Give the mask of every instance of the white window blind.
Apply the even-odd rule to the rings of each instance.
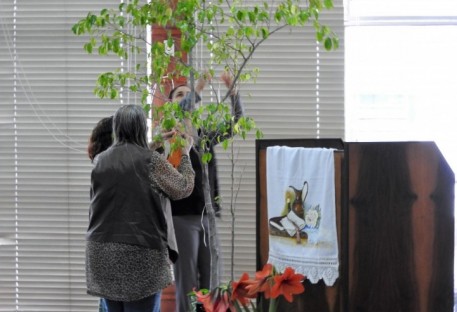
[[[122,66],[127,68],[128,63],[116,57],[102,57],[87,54],[82,48],[88,37],[78,37],[72,34],[71,26],[90,11],[97,13],[103,8],[118,7],[120,0],[0,0],[0,311],[97,311],[97,299],[86,294],[84,256],[84,237],[87,226],[91,164],[87,156],[86,149],[90,131],[99,119],[111,115],[121,103],[135,103],[135,97],[124,92],[121,101],[98,100],[92,92],[98,74]]]
[[[242,85],[240,92],[246,115],[254,118],[259,128],[263,131],[265,139],[314,138],[344,138],[344,18],[343,1],[337,0],[334,4],[334,9],[321,12],[321,23],[330,26],[340,39],[340,49],[328,53],[316,40],[313,27],[285,29],[273,35],[258,49],[250,63],[250,67],[258,67],[261,73],[255,82]],[[246,140],[237,139],[234,145],[235,161],[235,191],[239,190],[236,206],[234,276],[237,280],[244,271],[252,276],[256,268],[256,197],[255,162],[255,134],[250,134]],[[229,209],[231,190],[231,160],[230,151],[224,151],[219,145],[216,150],[223,208],[222,217],[218,225],[221,240],[224,270],[223,280],[230,280],[231,217]],[[198,50],[197,55],[203,59],[209,59],[209,54]],[[203,102],[210,100],[210,94],[204,90]],[[225,87],[221,82],[220,93],[224,95]],[[257,2],[245,1],[246,6]],[[220,73],[221,69],[216,69],[216,74]]]

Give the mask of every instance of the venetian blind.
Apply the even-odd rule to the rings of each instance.
[[[120,0],[0,0],[0,311],[97,311],[97,299],[86,294],[84,258],[84,236],[87,227],[91,165],[86,153],[87,142],[91,130],[98,120],[113,113],[121,103],[135,103],[135,97],[123,91],[121,100],[113,102],[97,99],[92,92],[98,74],[120,67],[127,69],[130,64],[116,57],[100,57],[96,55],[87,55],[82,48],[88,38],[72,35],[71,26],[90,11],[97,13],[103,8],[118,7]]]
[[[240,93],[243,101],[246,115],[254,118],[258,126],[263,131],[265,139],[312,138],[344,138],[344,19],[343,2],[339,0],[334,2],[334,9],[321,12],[321,20],[323,24],[330,26],[340,39],[340,49],[327,53],[322,46],[316,43],[313,27],[285,29],[275,34],[259,47],[250,63],[250,67],[259,67],[260,73],[256,82],[242,85]],[[246,140],[237,139],[234,145],[235,163],[235,182],[233,191],[236,195],[235,243],[234,274],[235,279],[239,278],[243,272],[249,272],[251,277],[256,269],[256,193],[255,170],[255,138],[252,133]],[[232,192],[231,177],[231,152],[218,147],[216,150],[223,207],[222,219],[218,222],[224,267],[223,280],[230,280],[231,252],[231,229],[230,200]],[[203,46],[196,54],[204,63],[210,58]],[[211,93],[204,91],[203,100],[210,101]],[[220,93],[225,94],[225,86],[220,83]],[[245,5],[253,5],[256,1],[244,1]],[[216,74],[220,74],[220,68],[216,68]]]

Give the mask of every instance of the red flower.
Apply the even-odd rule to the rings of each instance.
[[[235,312],[241,310],[240,305],[247,309],[251,299],[256,297],[259,293],[263,293],[265,299],[270,299],[270,309],[276,307],[277,303],[276,297],[283,295],[288,302],[293,302],[293,295],[302,293],[305,289],[302,283],[305,277],[303,274],[296,274],[294,269],[287,267],[282,274],[278,274],[272,265],[267,263],[261,271],[256,272],[255,276],[255,280],[250,280],[248,273],[243,273],[239,281],[230,283],[230,285],[224,284],[214,289],[210,292],[207,290],[194,291],[194,295],[198,302],[202,303],[206,312]]]
[[[243,274],[238,282],[232,282],[232,289],[231,300],[234,301],[238,300],[244,307],[250,303],[250,299],[254,298],[257,296],[254,294],[249,294],[249,290],[247,287],[253,283],[255,281],[249,280],[249,276],[247,273],[243,273]]]
[[[214,301],[213,310],[206,310],[206,307],[205,310],[207,312],[227,312],[227,310],[234,311],[236,311],[233,305],[230,301],[229,294],[227,290],[217,289],[216,291],[216,295],[213,299]]]
[[[263,270],[255,272],[255,281],[253,281],[246,287],[249,296],[254,296],[258,293],[264,293],[265,299],[270,299],[271,287],[272,282],[271,279],[273,275],[273,266],[268,263],[264,265]]]
[[[202,291],[204,290],[195,291],[195,289],[194,288],[195,295],[198,302],[202,303],[205,310],[206,311],[213,311],[213,305],[212,301],[211,294],[210,292]]]
[[[304,279],[304,275],[300,274],[295,274],[295,270],[289,267],[287,267],[282,275],[274,276],[275,284],[272,288],[271,292],[272,298],[276,298],[280,295],[283,295],[287,301],[292,302],[293,300],[293,295],[302,293],[304,291],[304,287],[302,283]]]
[[[209,292],[207,289],[196,291],[194,288],[194,294],[196,298],[197,302],[202,303],[205,311],[208,312],[220,312],[235,311],[235,308],[230,300],[229,293],[226,287],[216,287],[213,291]]]

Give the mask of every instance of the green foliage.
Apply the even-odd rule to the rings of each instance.
[[[168,77],[193,75],[197,78],[200,73],[190,64],[182,61],[182,52],[191,53],[197,43],[202,42],[212,55],[211,63],[216,66],[222,66],[233,75],[233,85],[224,97],[202,109],[197,109],[187,116],[178,110],[178,105],[171,105],[161,111],[166,117],[161,118],[163,129],[170,128],[186,116],[197,129],[205,129],[209,132],[218,131],[223,139],[222,146],[227,147],[228,130],[245,139],[248,132],[256,128],[254,121],[248,118],[243,118],[234,126],[229,110],[224,110],[222,104],[228,96],[230,90],[239,84],[256,78],[259,72],[258,68],[249,68],[247,64],[258,47],[273,34],[286,27],[314,27],[317,41],[327,50],[337,49],[339,45],[338,39],[328,26],[321,24],[319,19],[321,11],[333,7],[333,0],[310,0],[306,1],[294,0],[261,1],[253,5],[240,0],[227,1],[179,0],[173,8],[170,0],[153,0],[148,3],[131,0],[120,4],[116,10],[103,9],[97,14],[89,12],[86,17],[77,22],[71,29],[75,35],[88,35],[89,39],[83,48],[88,53],[96,52],[100,55],[115,55],[124,59],[130,59],[133,55],[143,52],[148,55],[151,61],[148,74],[143,61],[136,64],[132,72],[123,72],[117,69],[99,75],[94,92],[100,98],[118,98],[121,89],[128,87],[131,91],[141,93],[142,102],[146,111],[151,107],[147,100],[150,95],[150,86],[159,85]],[[152,42],[146,35],[146,26],[161,26],[168,30],[168,40]],[[175,27],[181,31],[181,50],[172,55],[166,53],[166,48],[174,45],[169,26]],[[175,72],[167,72],[172,61],[175,65]],[[128,32],[129,26],[136,26],[136,32]],[[220,25],[227,25],[226,30],[221,32]],[[256,137],[261,136],[261,132],[257,130]]]
[[[160,122],[158,130],[176,129],[178,134],[174,139],[170,150],[176,150],[185,144],[179,132],[188,133],[197,129],[199,135],[197,143],[204,150],[201,156],[203,163],[208,163],[212,157],[207,148],[211,143],[219,143],[226,150],[237,135],[245,140],[248,133],[255,129],[257,139],[263,136],[252,118],[242,117],[236,122],[232,116],[230,108],[224,104],[234,89],[244,82],[256,79],[260,69],[247,66],[258,47],[278,31],[288,27],[314,27],[316,39],[327,50],[337,49],[339,45],[338,37],[325,25],[319,21],[321,10],[333,8],[333,0],[274,0],[270,1],[262,0],[246,3],[242,0],[179,0],[172,6],[172,0],[153,0],[149,1],[127,0],[115,10],[102,10],[97,14],[89,13],[72,27],[73,34],[90,36],[83,48],[89,54],[96,52],[100,55],[113,55],[126,60],[135,60],[135,54],[145,53],[151,61],[146,69],[144,59],[133,66],[134,70],[127,72],[116,69],[99,75],[94,91],[98,97],[115,99],[120,96],[120,91],[128,87],[130,91],[140,93],[144,110],[148,112],[151,108],[149,99],[151,86],[162,86],[165,79],[180,76],[197,78],[201,75],[192,63],[183,62],[183,53],[188,53],[190,61],[195,46],[200,42],[212,53],[211,64],[203,64],[203,68],[223,67],[233,78],[225,96],[221,99],[217,98],[216,103],[208,103],[189,112],[183,112],[178,103],[167,103],[159,108],[155,107],[152,112],[154,119]],[[167,40],[153,42],[147,37],[146,27],[152,25],[162,27],[167,31]],[[172,55],[165,52],[173,45],[171,28],[176,28],[181,32],[180,49]],[[215,229],[214,212],[209,198],[207,186],[205,199],[210,219],[210,228]],[[213,282],[217,279],[217,260],[212,257],[211,261],[216,264],[211,269],[211,288],[215,288]],[[210,239],[212,255],[216,255],[214,241]],[[169,64],[174,64],[174,72],[168,72]],[[162,140],[161,135],[155,135],[153,140]],[[207,174],[204,185],[208,186]],[[232,246],[234,239],[234,233],[232,229]],[[190,122],[192,130],[187,128]],[[209,72],[214,77],[214,71]]]

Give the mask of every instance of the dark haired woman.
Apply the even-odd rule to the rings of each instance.
[[[87,150],[88,156],[93,163],[95,157],[100,153],[104,151],[112,145],[113,141],[113,116],[109,116],[111,117],[106,117],[99,120],[93,129],[89,138]],[[99,312],[107,312],[106,304],[104,299],[102,298],[99,303]]]
[[[87,150],[89,158],[93,161],[96,155],[97,155],[112,145],[113,141],[113,116],[109,116],[111,117],[106,117],[101,119],[92,130],[89,140],[88,148]]]
[[[86,263],[87,293],[104,298],[109,311],[148,311],[160,311],[160,291],[171,283],[171,276],[167,237],[167,224],[163,209],[163,203],[167,197],[174,199],[184,198],[191,193],[194,185],[194,173],[188,155],[193,142],[192,137],[186,137],[188,144],[182,151],[181,165],[175,170],[159,153],[148,149],[146,133],[147,129],[145,113],[139,105],[126,105],[118,109],[113,118],[114,142],[112,146],[95,157],[91,178],[91,200],[89,225],[86,237]]]
[[[194,288],[198,289],[210,287],[211,269],[211,255],[208,243],[209,222],[206,213],[203,185],[203,165],[196,150],[192,149],[190,153],[191,162],[195,173],[195,188],[189,197],[179,200],[172,200],[171,205],[177,243],[180,254],[179,258],[174,265],[176,292],[176,312],[187,312],[191,303],[188,294]],[[216,144],[224,138],[219,132],[207,132],[209,152],[214,156],[208,164],[208,174],[212,204],[217,216],[220,216],[220,207],[218,202],[219,192],[216,157],[214,150]],[[190,87],[186,85],[179,85],[170,92],[169,96],[171,101],[179,103],[183,110],[188,111],[192,109],[191,105],[193,94]],[[244,114],[240,96],[236,89],[232,88],[230,96],[232,114],[236,123]],[[195,105],[201,100],[199,95],[206,85],[206,81],[203,77],[196,81],[195,92]],[[233,85],[233,79],[227,72],[223,72],[220,77],[228,89]],[[216,235],[216,245],[219,239]],[[197,143],[195,149],[200,148]],[[220,264],[217,270],[221,270]]]

